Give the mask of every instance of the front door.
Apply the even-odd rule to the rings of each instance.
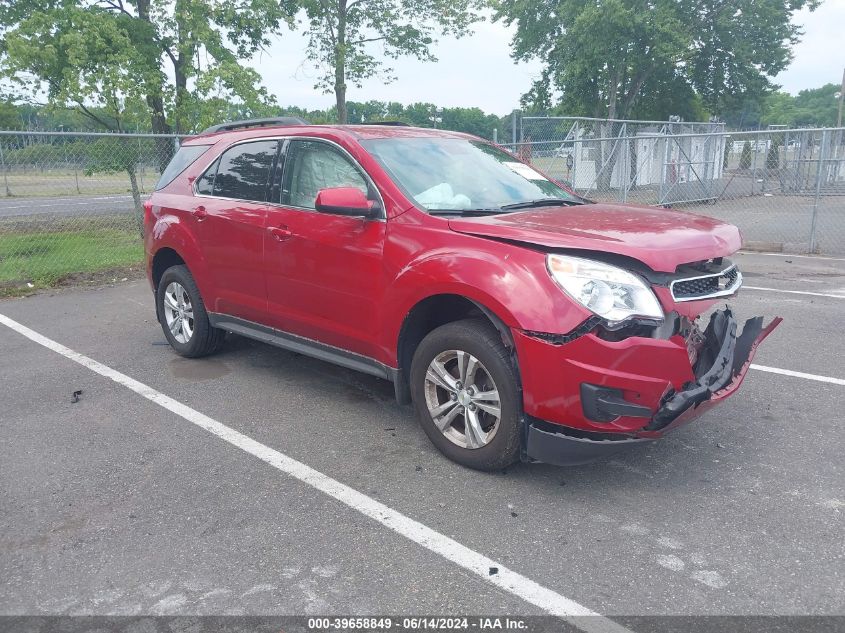
[[[333,144],[318,140],[289,140],[285,147],[283,168],[278,171],[279,181],[272,189],[273,205],[268,210],[265,244],[265,264],[269,317],[279,329],[346,350],[377,358],[377,308],[383,287],[382,254],[386,223],[383,219],[367,219],[322,213],[315,210],[315,199],[320,189],[336,187],[357,187],[376,196],[374,186],[357,163],[344,151]]]
[[[264,140],[237,144],[225,150],[218,160],[208,168],[196,183],[195,208],[192,212],[195,231],[205,258],[211,282],[211,296],[205,298],[209,311],[227,314],[257,322],[265,322],[267,309],[266,290],[263,274],[263,254],[267,207],[266,203],[269,180],[279,144],[279,140]]]

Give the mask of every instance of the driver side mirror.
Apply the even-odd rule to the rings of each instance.
[[[320,212],[348,216],[370,218],[377,217],[381,207],[376,201],[368,199],[366,194],[356,187],[337,187],[323,189],[318,192],[315,203],[315,209]]]

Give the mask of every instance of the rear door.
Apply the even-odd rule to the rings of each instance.
[[[197,181],[195,186],[196,196],[192,219],[206,260],[212,283],[212,297],[208,299],[210,311],[232,315],[255,322],[265,322],[267,313],[266,290],[263,273],[263,254],[269,180],[278,151],[280,142],[274,139],[253,141],[236,144],[225,150]]]
[[[377,308],[383,287],[382,256],[386,224],[383,218],[367,219],[322,213],[315,210],[315,199],[320,189],[346,186],[357,187],[373,196],[378,194],[371,180],[353,158],[336,144],[316,139],[291,139],[286,144],[271,195],[273,204],[268,211],[265,239],[265,272],[267,283],[269,317],[276,328],[347,350],[377,358]]]

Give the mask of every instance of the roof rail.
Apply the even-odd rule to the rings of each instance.
[[[388,126],[407,127],[411,127],[411,124],[401,121],[368,121],[366,122],[362,122],[361,125],[369,125]]]
[[[309,125],[309,122],[299,117],[287,117],[261,118],[228,122],[211,126],[202,131],[201,134],[208,134],[216,132],[257,127],[282,126]]]

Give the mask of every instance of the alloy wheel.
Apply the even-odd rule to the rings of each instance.
[[[477,449],[487,445],[494,437],[500,425],[501,409],[499,392],[491,376],[482,363],[470,353],[460,350],[448,350],[440,353],[430,363],[425,376],[425,399],[428,410],[435,425],[446,438],[462,448]]]
[[[185,288],[180,283],[173,281],[166,287],[163,302],[163,309],[166,323],[173,337],[178,343],[187,344],[193,335],[194,331],[194,315],[191,300]]]

